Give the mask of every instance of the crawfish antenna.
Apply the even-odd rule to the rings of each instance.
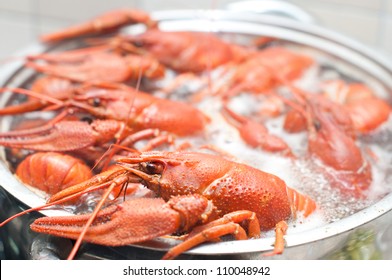
[[[59,106],[64,106],[64,102],[60,100],[40,93],[25,89],[21,88],[0,88],[0,93],[7,92],[13,92],[13,93],[25,95],[33,97]]]

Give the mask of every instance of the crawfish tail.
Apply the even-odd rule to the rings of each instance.
[[[286,189],[287,193],[291,206],[294,218],[295,216],[296,218],[296,212],[298,212],[303,211],[304,217],[306,217],[313,213],[317,207],[317,206],[314,200],[308,196],[288,187]]]

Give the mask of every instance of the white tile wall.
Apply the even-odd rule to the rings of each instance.
[[[0,10],[14,11],[19,12],[30,13],[31,11],[32,6],[36,4],[37,0],[18,0],[14,1],[10,0],[1,0],[0,3]]]
[[[351,12],[351,7],[343,6],[338,9],[333,6],[317,3],[307,4],[305,10],[315,17],[317,23],[324,26],[354,38],[362,42],[376,47],[378,43],[378,31],[381,24],[381,20],[374,11],[365,11],[359,10],[355,13]]]
[[[22,14],[11,12],[4,12],[0,10],[0,34],[2,38],[0,45],[0,61],[2,58],[6,58],[13,54],[18,50],[21,49],[34,42],[38,30],[31,28],[34,24],[34,18],[30,15],[26,13]]]
[[[311,3],[318,5],[330,6],[336,8],[346,7],[355,8],[362,8],[368,10],[374,10],[378,11],[382,6],[384,0],[288,0],[291,2],[296,3],[302,5],[310,4]]]
[[[392,54],[392,18],[390,16],[387,20],[386,18],[384,25],[385,23],[383,30],[382,35],[384,38],[382,48],[385,50],[389,51],[390,54]],[[392,59],[392,55],[390,56]]]
[[[39,15],[43,17],[48,17],[61,19],[65,19],[77,21],[85,20],[91,18],[104,12],[112,9],[125,8],[132,8],[136,6],[136,0],[112,0],[108,1],[104,0],[95,1],[89,0],[68,0],[64,1],[54,0],[39,0]]]
[[[9,56],[15,50],[37,38],[38,34],[48,32],[94,16],[111,9],[125,7],[130,8],[134,7],[149,11],[167,9],[203,9],[224,8],[227,4],[237,0],[200,0],[194,1],[172,0],[66,0],[0,0],[0,33],[2,40],[0,47],[0,59]],[[286,0],[302,7],[316,17],[320,24],[349,36],[371,46],[392,54],[392,0]]]
[[[158,0],[137,0],[137,6],[148,11],[158,10],[177,9],[208,9],[223,8],[229,3],[234,2],[238,2],[238,0],[200,0],[192,1],[170,0],[164,0],[166,1]]]

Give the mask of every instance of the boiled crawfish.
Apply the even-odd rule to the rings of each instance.
[[[38,78],[34,81],[31,87],[31,91],[35,92],[60,100],[65,100],[70,99],[74,96],[76,87],[72,82],[66,79],[63,79],[50,76],[46,76]],[[27,101],[21,104],[13,105],[5,107],[0,109],[0,115],[13,115],[25,113],[39,110],[44,108],[52,104],[46,100],[28,96]]]
[[[232,76],[229,78],[229,82],[216,91],[217,93],[225,98],[231,97],[241,92],[262,93],[267,91],[279,85],[279,79],[275,78],[278,76],[286,80],[291,81],[297,79],[314,63],[313,59],[307,56],[299,54],[282,47],[271,47],[253,53],[247,57],[248,58],[239,64],[235,64]]]
[[[211,33],[193,32],[167,32],[156,29],[150,29],[143,33],[135,36],[124,36],[119,38],[119,45],[126,49],[128,45],[125,44],[128,42],[134,44],[139,48],[139,53],[146,53],[156,58],[164,65],[178,72],[191,72],[198,73],[214,69],[219,66],[226,64],[230,62],[237,63],[242,61],[253,52],[251,49],[238,45],[226,42],[215,35]]]
[[[103,14],[87,22],[75,25],[56,32],[51,33],[47,34],[41,36],[41,41],[46,42],[57,42],[62,40],[69,39],[77,38],[81,36],[90,35],[100,34],[117,30],[122,27],[130,24],[139,23],[143,23],[148,27],[152,27],[156,26],[156,22],[145,12],[140,10],[132,9],[121,9],[117,10],[114,10]]]
[[[71,104],[82,109],[99,118],[114,119],[128,122],[129,126],[137,130],[149,128],[157,128],[161,130],[170,132],[180,136],[185,136],[196,135],[202,133],[205,127],[210,121],[208,117],[195,107],[182,102],[155,97],[147,93],[128,87],[122,86],[118,88],[109,89],[95,88],[88,90],[75,101]],[[93,106],[87,104],[93,101]]]
[[[299,89],[289,84],[290,88],[304,106],[304,110],[299,109],[298,113],[306,120],[306,126],[308,130],[308,150],[310,155],[315,157],[320,160],[325,167],[333,169],[325,173],[329,178],[332,185],[337,187],[346,195],[358,197],[363,197],[370,186],[372,182],[372,173],[370,165],[363,155],[361,150],[355,141],[356,139],[354,130],[351,119],[344,110],[339,110],[340,105],[333,102],[318,94],[310,94]],[[300,125],[301,121],[295,123]]]
[[[24,183],[28,185],[41,190],[50,195],[57,193],[66,188],[83,182],[91,178],[93,174],[90,167],[86,165],[83,161],[69,155],[52,152],[39,152],[28,156],[19,164],[16,170],[16,176]]]
[[[293,157],[293,153],[288,145],[284,140],[277,136],[271,134],[265,125],[249,118],[247,118],[238,114],[231,109],[230,109],[228,105],[224,105],[222,111],[223,115],[228,122],[238,130],[241,137],[247,144],[253,148],[260,148],[268,152],[277,152],[282,154],[286,156]]]
[[[109,12],[90,21],[46,35],[41,36],[41,40],[45,42],[53,42],[66,39],[78,38],[79,36],[99,34],[109,31],[116,30],[125,25],[136,23],[144,23],[147,27],[147,31],[142,34],[134,36],[120,36],[114,39],[110,38],[108,45],[119,47],[125,50],[147,54],[158,59],[163,64],[177,71],[184,72],[184,71],[197,72],[205,71],[216,67],[231,61],[239,61],[248,55],[249,51],[246,48],[228,43],[220,39],[216,36],[210,33],[186,32],[165,32],[155,28],[158,24],[146,13],[141,11],[129,9],[122,9]],[[137,48],[131,47],[129,43],[134,44]]]
[[[81,110],[90,114],[95,117],[124,122],[135,131],[151,128],[169,132],[181,136],[185,136],[201,134],[206,126],[209,122],[209,118],[196,108],[188,104],[182,102],[155,97],[149,94],[124,85],[114,84],[107,84],[109,88],[93,87],[81,88],[81,94],[63,101],[34,92],[22,89],[10,89],[4,88],[0,91],[12,91],[22,94],[30,95],[36,98],[40,98],[50,103],[54,104],[55,108],[69,107]],[[0,138],[3,136],[8,137],[12,135],[18,137],[17,132],[1,134]],[[102,84],[97,83],[98,87]],[[23,110],[18,111],[23,113]]]
[[[205,96],[216,95],[220,96],[224,102],[228,102],[229,99],[241,93],[263,94],[273,96],[269,94],[274,91],[277,87],[281,85],[281,79],[289,81],[294,81],[302,76],[303,73],[315,63],[312,58],[292,51],[282,47],[274,46],[259,51],[249,50],[247,56],[240,61],[233,61],[223,66],[224,70],[220,75],[220,79],[226,81],[212,87],[211,86],[198,92],[193,98],[196,101],[202,100]]]
[[[61,52],[45,53],[34,55],[29,55],[27,58],[26,66],[34,69],[39,72],[58,77],[71,80],[77,82],[89,82],[93,81],[108,82],[128,82],[143,77],[154,79],[162,78],[165,73],[165,68],[153,57],[128,54],[124,56],[114,52],[108,47],[104,46],[102,47],[92,47],[66,51]]]
[[[35,231],[74,239],[81,238],[89,242],[105,245],[118,246],[144,241],[167,234],[188,232],[185,241],[170,250],[163,258],[170,259],[199,244],[216,239],[227,234],[232,234],[238,239],[260,236],[260,230],[269,230],[275,227],[278,233],[273,254],[283,253],[284,243],[283,236],[287,228],[286,221],[293,217],[297,211],[303,211],[306,217],[316,209],[316,203],[310,198],[286,186],[285,182],[278,177],[247,165],[230,161],[216,155],[193,152],[154,152],[141,153],[132,157],[126,157],[118,160],[118,167],[112,172],[107,171],[85,182],[63,191],[52,197],[48,206],[90,190],[104,187],[109,189],[130,183],[141,183],[154,192],[160,198],[146,198],[132,199],[120,204],[110,206],[98,212],[97,217],[86,215],[71,217],[45,217],[36,220],[30,227]],[[242,227],[243,221],[247,221],[248,234]]]
[[[367,86],[361,83],[357,83],[349,84],[340,80],[332,80],[322,83],[320,94],[307,95],[314,100],[311,102],[317,102],[319,107],[323,110],[327,110],[334,119],[337,125],[341,127],[347,134],[355,138],[360,134],[371,133],[387,121],[391,114],[391,106],[384,100],[376,96],[374,92]],[[285,125],[285,130],[289,132],[298,132],[306,129],[306,121],[304,116],[296,110],[293,110],[288,113]]]
[[[149,140],[141,150],[150,150],[164,144],[173,144],[174,140],[172,135],[162,132],[157,129],[145,129],[138,131],[130,129],[124,122],[113,120],[101,120],[97,119],[90,122],[75,120],[65,120],[33,128],[6,132],[0,134],[0,145],[7,147],[32,151],[49,152],[67,152],[82,158],[86,161],[92,163],[103,159],[102,157],[105,155],[112,144],[133,148],[133,145],[142,140]],[[119,149],[114,147],[111,150],[112,157]]]
[[[343,105],[343,106],[350,116],[352,120],[354,129],[360,133],[368,133],[373,131],[387,121],[391,114],[392,110],[391,106],[384,100],[377,97],[373,91],[367,85],[360,83],[352,83],[350,84],[340,80],[334,80],[323,83],[322,88],[323,94],[335,102]]]

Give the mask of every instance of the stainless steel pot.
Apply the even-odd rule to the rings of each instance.
[[[159,29],[171,31],[193,31],[216,32],[226,35],[235,35],[240,38],[250,36],[266,36],[278,38],[296,44],[327,57],[331,62],[330,66],[341,72],[360,80],[364,80],[376,86],[383,97],[392,99],[392,65],[386,58],[357,42],[347,37],[313,24],[309,20],[302,22],[288,18],[284,18],[273,15],[265,15],[227,10],[176,10],[168,11],[152,12],[153,18],[159,21]],[[388,194],[376,203],[350,216],[324,226],[298,233],[290,234],[285,237],[287,246],[283,255],[272,257],[276,259],[317,259],[325,257],[344,246],[352,234],[366,232],[370,232],[370,238],[376,240],[377,249],[382,251],[382,259],[392,259],[392,246],[388,246],[386,240],[392,240],[392,226],[388,225],[392,217],[392,194]],[[228,241],[219,243],[202,245],[187,252],[182,258],[228,258],[257,259],[262,258],[260,252],[271,250],[274,238],[261,238],[256,240],[238,241]],[[108,249],[98,246],[89,247],[91,251],[87,258],[133,258],[138,259],[157,258],[161,256],[160,250],[164,250],[173,245],[171,241],[157,239],[130,247]],[[12,197],[28,207],[41,205],[44,201],[20,184],[10,172],[3,153],[3,160],[0,165],[0,184]],[[16,62],[2,69],[0,73],[0,81],[2,86],[14,87],[26,85],[34,73],[22,68],[21,63]],[[46,50],[45,46],[38,44],[25,49],[20,55]],[[0,105],[3,106],[15,97],[10,94],[1,96]],[[2,118],[2,130],[7,129],[10,118]],[[45,211],[44,215],[65,215],[60,211]],[[131,27],[131,31],[135,32],[135,27]]]

